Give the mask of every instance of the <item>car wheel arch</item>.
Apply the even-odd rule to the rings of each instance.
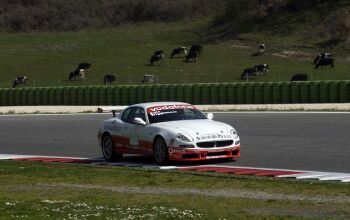
[[[103,134],[101,136],[101,147],[103,143],[103,139],[106,137],[104,136],[111,136],[112,138],[112,135],[107,131],[103,132]]]
[[[153,143],[153,156],[156,162],[157,163],[161,165],[165,165],[169,163],[169,155],[168,146],[165,139],[162,135],[159,134],[155,136]],[[161,145],[164,147],[159,148],[159,140],[161,143],[162,141],[164,145]],[[162,155],[160,161],[159,158],[159,153]]]
[[[165,142],[165,138],[160,134],[157,134],[153,139],[153,148],[154,148],[156,140],[159,138],[162,138]]]

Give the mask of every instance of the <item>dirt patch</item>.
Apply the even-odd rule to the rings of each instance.
[[[234,43],[236,44],[232,44],[230,45],[234,48],[245,49],[252,49],[253,47],[254,46],[242,43]]]
[[[274,53],[271,55],[285,58],[297,58],[304,59],[312,57],[313,56],[309,53],[308,53],[301,51],[292,51],[286,50],[278,53]]]

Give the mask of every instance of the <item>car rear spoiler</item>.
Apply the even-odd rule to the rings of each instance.
[[[105,107],[98,107],[97,110],[98,113],[105,113],[112,112],[114,117],[115,117],[115,113],[118,112],[119,112],[126,108],[126,106],[107,106]]]

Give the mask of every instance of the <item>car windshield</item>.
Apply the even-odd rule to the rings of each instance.
[[[186,120],[206,119],[206,116],[201,112],[191,105],[164,105],[162,106],[157,106],[151,107],[147,109],[148,118],[150,123],[156,123],[169,121]]]

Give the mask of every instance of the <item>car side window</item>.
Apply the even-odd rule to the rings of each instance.
[[[123,113],[121,117],[121,120],[125,122],[129,122],[128,121],[132,108],[128,108],[130,109],[126,109]]]
[[[146,122],[145,112],[143,108],[135,108],[133,112],[131,114],[128,120],[128,123],[130,123],[134,124],[133,120],[135,119],[133,118],[140,118],[144,120]]]
[[[135,117],[138,117],[142,119],[146,122],[146,118],[144,109],[142,108],[138,108],[135,112]]]

